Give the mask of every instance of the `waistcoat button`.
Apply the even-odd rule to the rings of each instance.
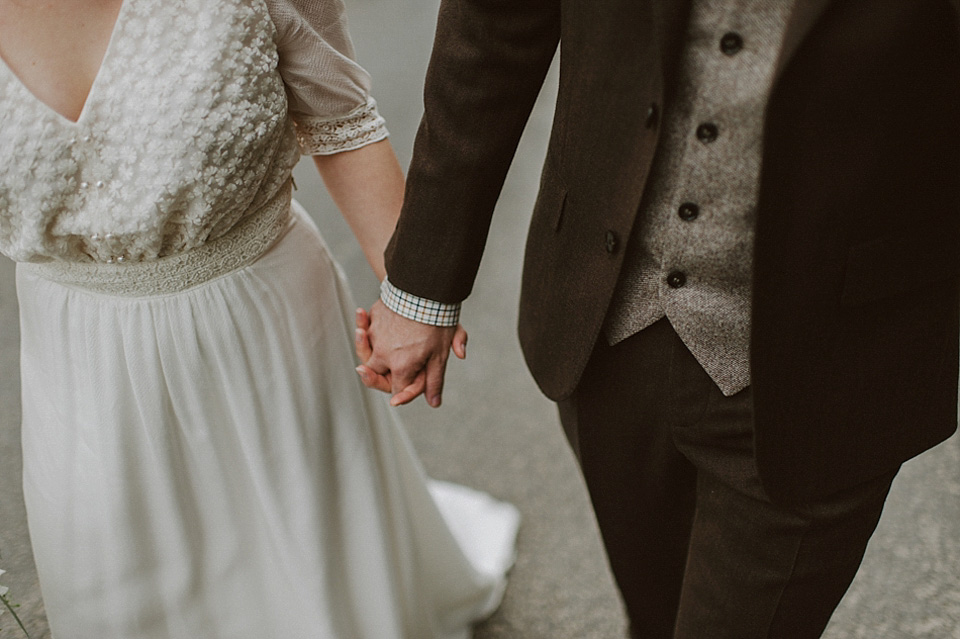
[[[701,123],[696,130],[696,135],[699,140],[704,143],[711,143],[717,139],[719,132],[718,127],[712,123]]]
[[[732,32],[728,32],[721,37],[720,44],[720,49],[725,55],[732,56],[739,52],[743,46],[743,39],[738,33]]]
[[[681,219],[688,222],[696,219],[699,214],[699,206],[693,203],[687,202],[679,206],[678,214]]]
[[[671,288],[678,289],[684,286],[686,282],[686,277],[684,273],[680,271],[672,271],[667,277],[667,283]]]

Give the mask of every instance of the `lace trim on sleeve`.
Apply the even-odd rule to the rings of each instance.
[[[345,116],[335,118],[300,115],[294,115],[297,137],[302,155],[327,155],[359,148],[388,137],[389,133],[385,125],[385,121],[379,113],[374,98],[368,98],[366,103]]]

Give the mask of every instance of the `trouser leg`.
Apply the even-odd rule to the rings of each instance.
[[[679,451],[698,469],[697,500],[674,639],[817,639],[857,572],[867,544],[876,527],[896,471],[821,499],[793,505],[773,503],[767,496],[759,479],[753,452],[752,389],[726,398],[677,338],[671,372],[675,394],[670,406],[673,439]],[[704,401],[707,408],[691,410],[686,407]]]
[[[814,503],[791,506],[772,504],[763,491],[753,459],[752,400],[749,389],[731,397],[724,397],[664,320],[613,348],[599,344],[576,395],[560,407],[566,430],[574,437],[613,570],[624,597],[636,637],[655,639],[813,639],[819,635],[857,570],[867,542],[874,529],[894,473]]]
[[[818,639],[859,568],[866,545],[875,528],[893,475],[885,476],[812,505],[785,507],[757,501],[704,473],[699,481],[698,502],[674,639]]]
[[[681,590],[696,495],[696,468],[675,448],[667,421],[665,395],[669,393],[668,371],[672,355],[669,323],[660,322],[613,348],[599,343],[574,397],[560,404],[561,419],[578,455],[613,573],[624,600],[631,623],[644,639],[671,639]]]

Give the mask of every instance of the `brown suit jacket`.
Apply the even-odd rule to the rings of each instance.
[[[878,475],[949,436],[956,429],[960,269],[960,0],[800,0],[789,23],[767,110],[756,236],[751,357],[755,404],[757,462],[770,495],[794,500],[823,494]],[[659,113],[671,107],[672,89],[689,3],[684,0],[443,0],[425,92],[425,112],[410,169],[404,210],[386,256],[391,282],[413,294],[450,303],[464,299],[472,287],[494,205],[523,127],[559,41],[562,71],[555,120],[527,244],[519,331],[528,365],[544,393],[557,400],[573,392],[600,332],[657,147]]]

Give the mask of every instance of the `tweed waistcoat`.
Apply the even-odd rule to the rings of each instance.
[[[676,97],[664,112],[662,139],[605,326],[607,341],[614,345],[666,316],[682,340],[725,395],[733,395],[750,384],[749,354],[754,225],[759,183],[764,109],[793,0],[694,0],[680,64]]]

